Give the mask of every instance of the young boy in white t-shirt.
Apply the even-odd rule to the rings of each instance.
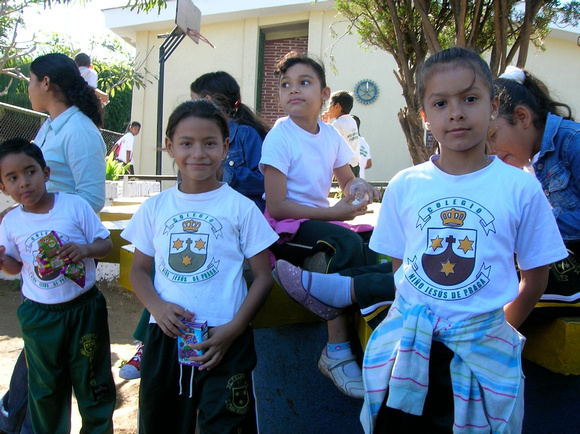
[[[0,143],[0,189],[21,205],[5,216],[0,227],[0,268],[8,274],[21,274],[24,301],[18,309],[18,317],[21,327],[29,373],[29,408],[34,432],[70,432],[70,405],[73,387],[82,417],[84,432],[113,432],[112,416],[115,404],[115,386],[111,372],[110,342],[105,299],[95,285],[96,271],[95,259],[102,258],[113,250],[109,234],[87,202],[77,196],[63,193],[48,193],[45,184],[51,174],[39,147],[25,139],[16,138]]]
[[[350,114],[353,106],[354,100],[353,96],[347,91],[342,90],[333,93],[330,97],[328,109],[328,117],[332,120],[332,124],[339,132],[347,142],[354,153],[349,163],[355,176],[359,178],[360,165],[360,149],[358,128],[354,119]]]

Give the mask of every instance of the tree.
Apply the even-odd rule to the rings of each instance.
[[[414,164],[426,161],[435,149],[426,147],[415,78],[418,69],[429,53],[435,53],[451,46],[466,47],[480,53],[489,53],[489,63],[494,77],[515,61],[517,67],[525,67],[530,42],[541,49],[543,39],[549,31],[548,26],[549,22],[577,23],[580,13],[580,3],[575,1],[562,5],[557,1],[527,0],[523,1],[509,0],[440,0],[436,1],[420,0],[336,0],[336,7],[349,21],[348,33],[355,29],[364,44],[376,47],[391,54],[398,68],[393,72],[402,89],[406,104],[398,113],[398,118],[407,141],[408,148]]]
[[[31,108],[27,90],[27,82],[29,75],[29,65],[35,56],[53,52],[59,52],[67,55],[72,58],[78,53],[71,41],[59,34],[45,35],[49,43],[44,43],[33,40],[21,45],[16,42],[19,28],[25,24],[22,18],[22,13],[25,8],[34,5],[44,5],[49,8],[50,3],[43,0],[0,0],[0,100],[15,105],[26,108]],[[146,78],[147,70],[144,74],[136,72],[141,66],[135,67],[134,58],[117,38],[108,37],[103,40],[91,40],[91,51],[97,46],[103,46],[121,56],[121,60],[113,62],[93,58],[93,66],[99,74],[98,87],[110,96],[110,101],[105,110],[105,118],[104,127],[115,131],[124,132],[131,116],[131,98],[133,86],[141,87],[151,81]]]
[[[24,0],[19,2],[3,0],[0,3],[0,74],[9,78],[0,85],[0,96],[5,95],[8,91],[15,79],[26,79],[26,77],[17,65],[29,56],[34,50],[34,45],[30,43],[19,44],[16,40],[18,29],[22,24],[22,10],[29,5],[39,3],[39,0]]]

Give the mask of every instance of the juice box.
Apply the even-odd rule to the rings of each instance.
[[[189,328],[191,332],[186,332],[185,337],[178,336],[177,339],[178,362],[183,365],[194,366],[201,366],[201,363],[195,362],[191,359],[198,356],[203,355],[203,350],[198,350],[191,348],[192,344],[200,343],[208,338],[208,330],[207,321],[195,321],[191,322],[186,320],[182,320],[185,326]]]

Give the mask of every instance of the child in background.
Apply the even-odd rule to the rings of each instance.
[[[98,89],[98,73],[94,69],[90,58],[91,57],[84,53],[80,53],[75,56],[74,61],[77,66],[80,73],[82,77],[91,88],[93,88],[95,93],[100,100],[103,105],[106,105],[109,101],[108,94]]]
[[[228,154],[222,165],[220,172],[222,176],[221,180],[228,183],[235,190],[254,201],[262,213],[265,209],[264,192],[264,178],[259,169],[259,163],[261,155],[262,142],[270,129],[268,125],[255,115],[249,107],[242,103],[241,98],[240,86],[231,75],[223,71],[218,71],[205,74],[197,78],[190,86],[192,99],[201,98],[210,99],[223,109],[229,118],[229,126],[230,130]]]
[[[252,379],[256,358],[250,322],[267,298],[272,285],[271,269],[267,249],[278,238],[253,202],[217,179],[216,174],[228,150],[228,120],[220,109],[211,101],[199,99],[180,104],[170,116],[166,131],[166,149],[181,172],[182,180],[177,186],[145,201],[122,233],[136,248],[130,278],[137,295],[151,314],[142,360],[139,405],[139,433],[193,432],[197,423],[201,432],[256,432],[256,413]],[[186,328],[182,320],[193,321],[207,321],[210,328],[208,340],[191,346],[196,350],[203,350],[203,355],[193,358],[201,367],[182,366],[178,362],[176,337],[185,335]],[[248,290],[242,275],[243,259],[248,258],[255,279]],[[153,281],[150,276],[155,263],[155,275]]]
[[[39,147],[25,139],[12,139],[0,144],[0,189],[21,205],[5,216],[0,227],[0,263],[5,273],[22,275],[22,291],[25,298],[17,312],[25,345],[28,368],[29,408],[34,431],[41,433],[70,432],[71,396],[73,387],[82,418],[82,428],[84,432],[113,433],[112,416],[115,404],[115,386],[111,372],[110,346],[106,303],[103,296],[95,285],[96,273],[95,259],[103,258],[113,250],[109,234],[87,202],[78,196],[64,193],[48,193],[45,185],[51,175]],[[59,272],[44,275],[39,272],[40,264],[37,258],[39,251],[38,241],[53,230],[64,243],[58,251],[58,259],[84,263],[85,283],[84,287]]]
[[[277,258],[287,259],[300,266],[306,258],[318,256],[321,260],[323,270],[331,273],[342,269],[376,262],[375,256],[365,243],[373,227],[362,228],[368,232],[357,234],[343,222],[365,213],[369,202],[374,198],[379,198],[379,193],[363,180],[356,180],[349,165],[353,152],[335,128],[319,120],[321,109],[331,92],[326,85],[324,68],[313,59],[291,52],[278,63],[277,72],[280,82],[279,99],[282,107],[289,116],[279,119],[264,141],[260,169],[264,172],[267,209],[265,215],[282,239],[270,248]],[[362,398],[363,390],[361,372],[350,347],[347,317],[341,315],[328,322],[329,340],[322,352],[318,365],[321,372],[332,380],[339,389],[349,396]],[[333,173],[346,196],[333,206],[329,206],[328,199]],[[354,195],[347,193],[355,182],[363,188],[369,199],[358,204],[353,204]],[[323,315],[334,313],[325,311]]]
[[[118,147],[118,150],[116,159],[121,162],[125,164],[129,164],[128,171],[130,174],[134,174],[133,155],[134,150],[135,138],[139,133],[141,128],[141,124],[139,122],[133,121],[129,127],[129,131],[125,134],[115,143],[115,147]]]
[[[98,73],[93,69],[90,58],[87,54],[83,53],[79,53],[75,56],[74,60],[79,70],[80,74],[87,84],[93,88],[97,88],[98,80]]]
[[[353,151],[353,155],[349,163],[355,176],[359,178],[360,166],[360,149],[358,128],[354,119],[350,114],[354,103],[354,98],[349,92],[342,90],[333,93],[330,97],[327,113],[332,124],[347,142]]]
[[[491,145],[497,156],[507,163],[519,167],[524,167],[539,180],[550,204],[561,234],[569,253],[568,259],[550,265],[550,277],[546,291],[542,296],[534,314],[544,314],[560,316],[578,315],[580,304],[580,125],[572,119],[570,106],[553,100],[544,84],[530,73],[511,66],[494,83],[500,102],[499,116],[490,123]]]
[[[453,48],[433,55],[426,61],[417,77],[418,91],[426,124],[440,144],[440,153],[427,162],[399,172],[393,179],[386,190],[377,225],[370,242],[373,250],[392,257],[397,295],[387,317],[371,335],[364,355],[365,399],[361,419],[366,432],[449,432],[477,427],[479,432],[521,432],[524,400],[521,355],[524,339],[516,330],[532,310],[545,288],[548,276],[548,264],[567,256],[546,199],[537,181],[523,172],[487,155],[486,151],[489,123],[497,114],[499,102],[495,96],[489,67],[476,53],[460,48]],[[519,282],[514,261],[515,252],[522,278]]]
[[[360,120],[358,116],[352,115],[353,119],[354,119],[357,126],[359,145],[360,148],[359,153],[360,157],[360,161],[359,165],[360,169],[359,177],[366,180],[366,170],[372,168],[372,160],[370,146],[366,140],[360,134]]]

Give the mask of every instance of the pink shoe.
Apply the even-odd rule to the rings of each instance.
[[[129,380],[140,378],[140,365],[144,344],[140,343],[137,347],[137,351],[133,357],[126,363],[122,366],[119,372],[119,376],[124,379]]]
[[[277,283],[280,285],[291,298],[321,318],[328,321],[337,317],[343,310],[328,305],[322,302],[310,294],[311,286],[311,273],[306,271],[308,278],[307,288],[304,288],[302,281],[302,269],[293,265],[286,261],[282,260],[277,260],[272,274]]]

